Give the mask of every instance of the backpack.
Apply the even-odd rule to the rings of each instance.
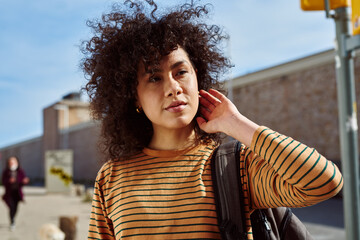
[[[240,177],[240,147],[241,143],[237,141],[230,141],[219,146],[214,152],[211,161],[211,167],[216,208],[221,236],[223,240],[245,240],[247,237],[242,187]],[[252,231],[254,240],[274,240],[312,240],[311,236],[304,225],[292,212],[290,208],[284,207],[277,208],[257,209],[251,214]]]

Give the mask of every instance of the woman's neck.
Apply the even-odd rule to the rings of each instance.
[[[187,148],[194,145],[195,143],[195,131],[193,127],[188,126],[187,128],[177,129],[163,129],[155,131],[149,144],[148,147],[152,149],[159,150],[179,150]]]

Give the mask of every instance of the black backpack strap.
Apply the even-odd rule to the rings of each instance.
[[[225,240],[240,240],[247,239],[245,214],[244,207],[244,198],[242,188],[240,173],[240,147],[241,143],[237,141],[232,141],[221,145],[215,150],[211,159],[211,167],[215,201],[219,227],[222,239]],[[254,239],[285,240],[311,240],[313,239],[303,223],[293,214],[289,208],[285,207],[276,207],[278,208],[257,209],[251,214],[252,230]]]
[[[247,239],[245,216],[243,198],[243,194],[240,176],[240,147],[241,143],[237,141],[230,141],[219,146],[214,152],[211,161],[212,176],[215,199],[218,221],[221,234],[223,240]]]
[[[286,208],[286,211],[280,225],[279,231],[280,235],[280,239],[285,239],[286,232],[291,221],[292,216],[292,212],[290,208]]]

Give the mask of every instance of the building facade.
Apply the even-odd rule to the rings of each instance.
[[[335,63],[335,53],[333,49],[260,71],[235,78],[231,83],[233,91],[233,100],[236,104],[239,110],[246,116],[259,124],[267,126],[317,149],[321,153],[329,159],[340,165],[341,158],[339,138],[337,91]],[[359,58],[355,58],[355,75],[356,95],[360,96],[360,63]],[[359,97],[356,104],[360,104]]]
[[[21,165],[31,180],[32,184],[44,185],[45,168],[45,155],[46,151],[67,149],[73,150],[73,176],[74,182],[92,185],[97,172],[101,166],[103,158],[99,154],[97,142],[99,135],[99,129],[98,124],[90,119],[89,107],[89,103],[81,101],[79,93],[72,93],[63,97],[63,99],[43,109],[43,136],[35,138],[0,149],[1,157],[1,169],[4,169],[6,159],[11,156],[17,156],[20,160]]]

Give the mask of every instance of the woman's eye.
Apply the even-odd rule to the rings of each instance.
[[[149,78],[149,82],[157,82],[161,80],[160,77],[153,76]]]
[[[185,70],[180,70],[177,74],[177,75],[181,75],[180,76],[185,74],[188,72]]]

